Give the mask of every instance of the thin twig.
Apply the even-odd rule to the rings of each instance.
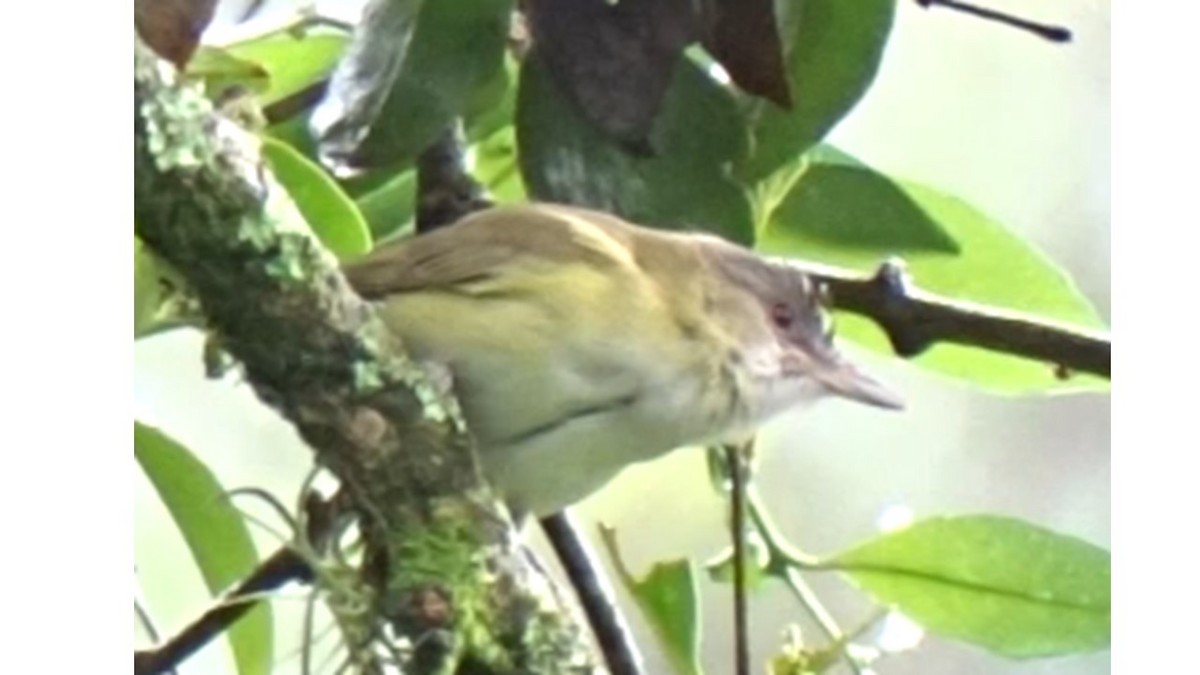
[[[195,621],[168,642],[155,649],[135,654],[135,674],[162,672],[175,666],[223,632],[277,589],[292,581],[308,582],[313,579],[313,569],[294,545],[285,545],[259,564],[247,577]],[[297,536],[306,536],[311,548],[325,550],[334,534],[337,519],[336,513],[349,509],[349,492],[341,488],[331,497],[323,499],[310,489],[317,472],[313,470],[305,480],[301,493],[299,509],[299,520],[288,513],[273,495],[258,488],[240,488],[227,493],[226,498],[248,494],[258,496],[275,510]],[[246,518],[273,532],[272,528],[250,514],[243,514]],[[284,539],[280,533],[275,533],[278,538]]]
[[[890,613],[890,610],[885,607],[878,607],[868,617],[846,635],[847,643],[859,639]]]
[[[588,548],[568,510],[541,519],[540,523],[578,597],[609,670],[612,675],[639,675],[643,674],[642,661],[628,625],[617,609],[615,600],[594,555]]]
[[[839,645],[846,639],[845,634],[827,609],[800,575],[800,570],[815,568],[820,564],[815,558],[800,551],[788,543],[768,517],[766,508],[757,492],[752,486],[748,486],[746,496],[747,514],[753,522],[768,552],[767,574],[782,579],[797,598],[801,605],[833,645]],[[855,675],[861,675],[862,669],[842,649],[842,656]]]
[[[999,11],[954,0],[915,0],[918,4],[925,8],[933,6],[940,6],[959,11],[1029,32],[1052,42],[1068,42],[1073,38],[1070,30],[1064,27],[1043,24]]]
[[[853,672],[859,673],[867,669],[867,672],[875,672],[869,668],[876,659],[859,663],[861,659],[852,657],[848,649],[849,645],[863,636],[879,622],[887,616],[889,612],[888,608],[877,607],[868,618],[846,633],[838,640],[821,650],[825,654],[830,655],[825,662],[825,666],[818,668],[817,672],[823,672],[839,657],[844,659]]]
[[[464,135],[461,119],[456,118],[437,140],[420,154],[417,160],[417,200],[416,229],[418,233],[426,233],[453,223],[472,212],[491,206],[492,202],[486,195],[484,188],[472,177],[466,165]]]
[[[761,537],[768,555],[768,572],[782,571],[784,565],[804,569],[819,569],[819,560],[815,557],[798,550],[788,542],[784,536],[766,515],[768,511],[756,489],[752,485],[747,491],[747,513]]]
[[[746,590],[746,571],[745,540],[747,480],[742,450],[737,445],[725,445],[725,456],[731,480],[730,503],[730,524],[733,552],[733,594],[735,653],[735,674],[740,675],[750,675],[749,635]]]
[[[790,590],[795,594],[801,605],[826,635],[827,639],[835,645],[842,646],[848,639],[828,610],[824,606],[811,588],[801,576],[798,567],[788,566],[785,576],[785,581]],[[862,668],[842,649],[842,656],[855,675],[862,675]]]
[[[159,634],[155,627],[153,622],[148,612],[136,598],[134,604],[135,614],[149,638],[156,643],[159,639]]]
[[[152,642],[157,643],[160,641],[160,635],[155,626],[151,616],[140,600],[135,596],[134,602],[135,614],[141,624]],[[175,675],[175,670],[167,671],[169,675]]]
[[[312,651],[315,647],[316,639],[313,632],[313,626],[317,592],[310,593],[306,603],[303,619],[303,637],[300,656],[301,662],[300,666],[302,675],[312,675],[311,664]]]
[[[1106,333],[967,302],[948,299],[914,288],[900,260],[885,261],[873,276],[865,277],[853,272],[818,264],[789,260],[781,262],[805,272],[828,289],[833,307],[861,314],[872,319],[885,331],[895,352],[902,357],[916,356],[938,342],[956,343],[1043,361],[1063,379],[1075,371],[1111,378],[1111,343]]]
[[[247,596],[258,596],[267,591],[277,589],[292,581],[308,581],[311,577],[310,567],[291,548],[283,547],[261,563],[255,570],[213,607],[171,639],[155,649],[135,652],[135,675],[155,675],[172,670],[200,648],[227,629],[256,606],[258,602],[235,602]]]

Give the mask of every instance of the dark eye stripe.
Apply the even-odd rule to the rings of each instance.
[[[771,316],[772,320],[778,328],[787,329],[792,325],[794,318],[791,308],[786,303],[775,303],[771,308]]]

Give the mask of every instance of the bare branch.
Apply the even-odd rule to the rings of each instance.
[[[783,261],[807,273],[828,288],[833,306],[872,318],[885,331],[896,353],[903,357],[917,356],[938,341],[978,347],[1046,362],[1063,378],[1077,371],[1109,378],[1111,369],[1111,346],[1109,337],[1104,333],[971,303],[946,299],[913,287],[901,262],[885,262],[872,277],[864,277],[851,272],[817,264]]]
[[[281,548],[263,562],[247,577],[202,616],[169,640],[156,648],[135,653],[135,675],[155,675],[173,670],[196,651],[226,630],[235,622],[255,607],[258,602],[256,598],[265,592],[277,589],[292,581],[308,581],[311,571],[307,564],[289,548]]]
[[[135,652],[135,675],[157,675],[171,671],[198,650],[225,631],[266,598],[267,594],[293,581],[307,583],[314,579],[313,569],[294,544],[287,544],[259,563],[241,582],[225,593],[215,605],[169,640],[152,649]],[[328,550],[333,544],[341,514],[351,507],[348,490],[342,489],[328,500],[311,491],[305,495],[303,508],[306,515],[303,519],[305,532],[295,534],[304,537],[312,550]]]

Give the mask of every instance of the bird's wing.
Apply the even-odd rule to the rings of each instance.
[[[525,274],[536,274],[540,270],[556,274],[556,263],[586,262],[599,270],[614,265],[632,265],[631,253],[615,236],[611,226],[602,227],[584,218],[576,210],[543,205],[525,205],[490,209],[473,215],[451,227],[383,247],[343,267],[344,274],[358,293],[369,299],[379,299],[391,294],[413,291],[452,290],[469,292],[470,288],[495,282],[504,283],[516,263]]]
[[[596,224],[589,213],[561,207],[540,205],[498,208],[480,212],[450,227],[382,248],[342,268],[349,281],[363,298],[385,301],[381,311],[418,357],[445,362],[456,374],[460,397],[473,418],[473,430],[490,440],[510,440],[554,428],[565,420],[623,405],[643,387],[644,378],[664,364],[655,342],[649,355],[622,337],[635,313],[662,314],[637,267],[619,224]]]

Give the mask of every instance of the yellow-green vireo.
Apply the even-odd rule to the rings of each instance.
[[[630,463],[652,459],[678,447],[744,439],[769,418],[789,408],[831,394],[886,408],[900,408],[899,398],[850,364],[834,349],[815,286],[804,274],[713,236],[646,229],[601,212],[547,203],[493,208],[473,214],[449,227],[381,248],[345,267],[346,276],[361,296],[378,302],[382,317],[417,359],[437,361],[449,368],[468,426],[475,436],[486,477],[516,513],[550,514],[590,495]]]

